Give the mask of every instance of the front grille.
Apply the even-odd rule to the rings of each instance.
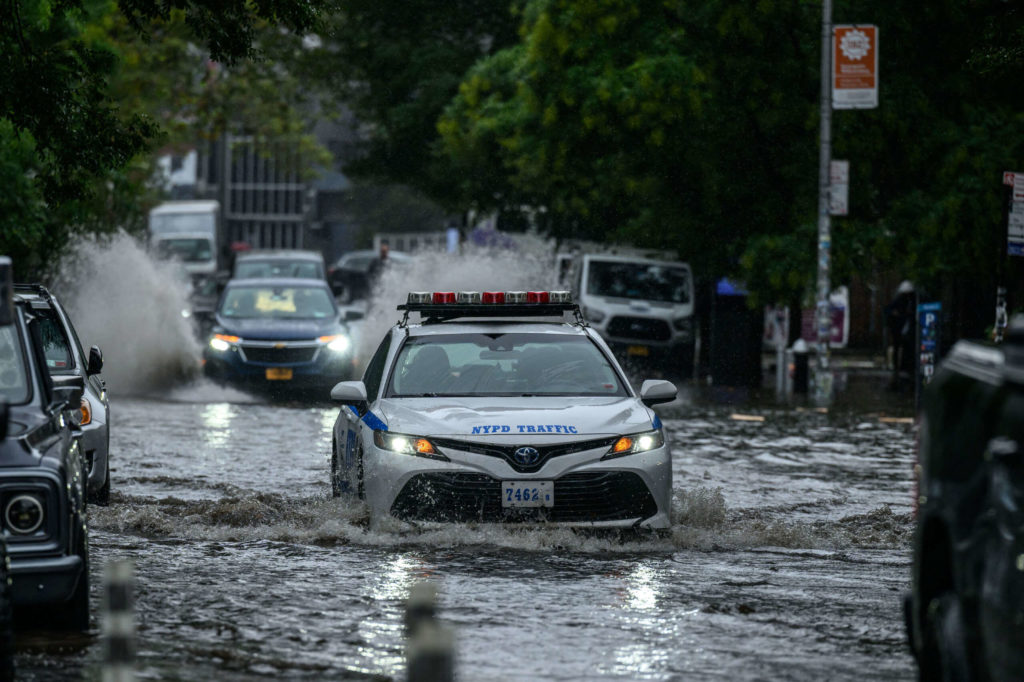
[[[590,522],[641,519],[653,516],[657,511],[657,503],[639,475],[629,472],[584,472],[566,475],[554,481],[554,506],[549,508],[503,508],[501,502],[502,481],[484,474],[470,473],[436,473],[418,474],[407,482],[393,504],[390,514],[408,520],[454,522],[545,522]]]
[[[546,445],[528,444],[539,452],[539,458],[534,464],[524,465],[516,461],[514,455],[515,451],[527,444],[509,445],[464,441],[454,439],[438,438],[432,438],[431,442],[443,452],[445,448],[495,457],[502,458],[516,471],[522,473],[533,473],[539,471],[550,458],[566,455],[593,449],[608,448],[617,440],[618,436],[609,437],[584,441]]]
[[[274,364],[294,364],[311,362],[319,348],[315,346],[296,347],[288,346],[280,348],[247,345],[243,344],[242,349],[247,360],[251,362]]]
[[[667,321],[651,318],[619,316],[611,319],[607,327],[607,335],[615,337],[656,341],[668,341],[671,337],[671,330]]]

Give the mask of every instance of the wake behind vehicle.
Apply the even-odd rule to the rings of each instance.
[[[647,381],[636,394],[605,343],[583,320],[567,292],[414,292],[402,307],[407,316],[384,337],[360,381],[338,383],[331,397],[344,404],[334,428],[331,480],[334,496],[350,491],[367,500],[373,520],[389,515],[411,521],[549,522],[586,527],[665,529],[670,525],[671,460],[660,419],[649,406],[674,399],[677,389],[666,381]],[[409,323],[410,312],[421,315],[421,324]]]
[[[0,518],[10,560],[11,590],[14,606],[45,608],[47,625],[84,631],[89,625],[88,578],[89,551],[85,511],[85,487],[83,461],[78,442],[80,433],[70,416],[79,410],[84,388],[81,377],[75,377],[63,385],[54,386],[50,379],[44,347],[42,323],[29,301],[12,292],[9,259],[0,258]]]
[[[87,355],[67,313],[57,298],[41,285],[16,284],[14,290],[18,297],[30,306],[39,323],[47,367],[54,385],[59,386],[84,382],[84,392],[78,417],[78,425],[82,432],[80,443],[85,459],[89,500],[104,505],[108,503],[110,495],[109,426],[109,405],[105,383],[100,374],[103,364],[102,352],[98,346],[93,346]]]
[[[353,375],[353,348],[348,329],[325,280],[269,278],[265,279],[236,279],[228,282],[217,306],[213,329],[203,354],[205,374],[216,381],[245,389],[326,398],[332,385]]]
[[[684,263],[621,255],[583,254],[573,266],[571,281],[585,318],[610,346],[620,361],[643,367],[668,368],[671,373],[686,377],[692,373],[697,329],[695,318],[693,278],[689,266]]]
[[[917,524],[913,540],[912,591],[906,602],[908,635],[920,668],[920,680],[991,680],[996,682],[1024,679],[1024,316],[1017,316],[1002,348],[961,341],[955,346],[925,390],[919,445]]]

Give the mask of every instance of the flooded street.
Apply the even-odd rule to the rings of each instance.
[[[674,525],[665,537],[582,536],[563,529],[519,529],[479,525],[421,528],[398,522],[371,530],[361,503],[331,499],[327,471],[336,406],[266,405],[242,394],[201,386],[175,390],[166,398],[115,398],[112,402],[112,505],[91,508],[93,602],[96,613],[103,562],[112,558],[131,558],[136,566],[140,674],[149,680],[334,679],[404,679],[403,604],[411,583],[429,578],[441,587],[441,618],[455,629],[460,680],[732,680],[911,679],[913,669],[903,633],[900,599],[908,584],[912,431],[908,424],[882,422],[879,413],[826,414],[788,408],[711,407],[693,400],[661,410],[674,455]],[[99,639],[63,643],[54,635],[26,632],[18,639],[19,680],[98,679]]]

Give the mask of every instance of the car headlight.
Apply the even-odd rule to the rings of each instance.
[[[346,335],[331,335],[319,337],[319,342],[326,344],[327,348],[332,351],[338,353],[343,353],[347,351],[351,348],[351,341]]]
[[[240,341],[240,338],[236,336],[220,334],[214,334],[209,341],[209,345],[214,351],[223,352],[229,350],[232,346]]]
[[[437,451],[431,442],[424,437],[400,434],[379,430],[374,430],[374,444],[379,448],[402,454],[414,455],[444,461],[449,461],[447,457]]]
[[[583,316],[588,322],[598,323],[602,322],[606,316],[604,312],[584,306],[582,309]]]
[[[44,518],[44,510],[43,505],[39,498],[34,495],[26,494],[15,495],[7,504],[3,515],[7,526],[11,531],[20,534],[29,534],[34,532],[42,525]]]
[[[613,443],[609,450],[601,459],[605,460],[656,449],[664,446],[664,435],[662,429],[622,436]]]
[[[80,406],[81,414],[79,424],[80,426],[84,426],[90,424],[92,420],[92,410],[90,401],[86,398],[83,397],[81,401],[81,408]]]

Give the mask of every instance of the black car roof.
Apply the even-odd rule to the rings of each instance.
[[[323,256],[319,252],[307,250],[254,250],[236,254],[236,263],[246,260],[305,260],[323,263]]]
[[[244,286],[293,287],[301,287],[329,289],[326,281],[316,278],[292,278],[279,277],[275,278],[238,278],[229,280],[226,287]]]

